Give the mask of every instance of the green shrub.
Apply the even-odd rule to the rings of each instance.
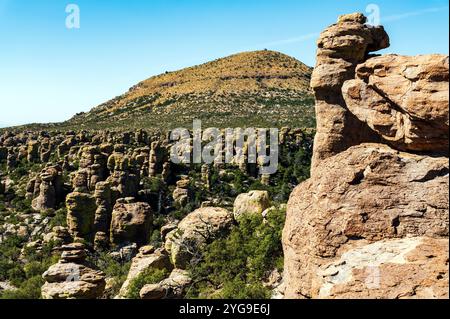
[[[39,252],[32,248],[25,248],[23,256],[25,262],[19,258],[24,241],[21,237],[13,236],[8,238],[0,244],[0,280],[9,282],[19,289],[12,291],[7,291],[0,294],[0,299],[40,299],[40,293],[43,282],[42,275],[50,266],[58,261],[59,256],[52,253],[53,243],[45,244]]]
[[[163,270],[150,268],[131,281],[128,293],[127,298],[132,299],[140,299],[140,291],[145,285],[150,284],[154,284],[158,283],[164,279],[168,277],[169,273],[168,270],[164,269]]]
[[[6,291],[0,294],[0,299],[41,299],[41,288],[44,283],[44,281],[40,275],[32,277],[27,280],[21,284],[17,290]]]
[[[205,248],[202,260],[198,264],[189,266],[189,270],[193,279],[197,284],[192,287],[188,294],[188,298],[236,298],[243,299],[266,298],[270,297],[270,291],[261,284],[273,269],[282,267],[282,251],[281,236],[285,218],[285,211],[275,211],[269,214],[267,223],[263,223],[262,217],[258,215],[249,215],[242,218],[238,226],[234,227],[228,236],[214,241]]]
[[[112,279],[112,287],[109,291],[109,295],[104,297],[110,298],[114,298],[118,293],[122,285],[125,281],[128,274],[130,268],[131,262],[122,262],[118,261],[113,258],[106,252],[97,253],[95,256],[90,256],[89,261],[96,266],[105,273],[106,277]]]

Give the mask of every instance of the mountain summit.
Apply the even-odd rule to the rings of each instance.
[[[152,77],[137,84],[124,94],[94,108],[90,112],[78,114],[68,121],[59,126],[92,128],[96,129],[145,128],[171,129],[180,126],[191,125],[193,119],[201,119],[206,124],[220,127],[231,126],[302,126],[313,127],[314,117],[312,93],[309,85],[312,69],[299,61],[282,53],[265,50],[237,54],[200,65]]]

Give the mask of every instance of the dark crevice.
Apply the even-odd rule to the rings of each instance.
[[[363,180],[365,176],[364,175],[364,170],[357,172],[354,177],[353,180],[348,184],[352,185],[356,185],[361,184],[361,183]]]
[[[398,216],[392,220],[392,226],[394,229],[394,234],[397,235],[398,233],[397,228],[399,227],[400,223],[400,219]]]
[[[443,177],[449,174],[449,168],[447,167],[443,167],[443,168],[436,170],[431,170],[423,177],[419,179],[413,180],[411,181],[414,182],[425,182],[433,180],[439,177]]]

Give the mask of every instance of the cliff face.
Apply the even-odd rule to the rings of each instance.
[[[449,57],[440,55],[409,57],[393,55],[370,57],[367,52],[388,47],[388,37],[382,28],[374,28],[364,25],[365,17],[359,14],[340,17],[339,22],[323,32],[318,42],[318,63],[313,73],[312,85],[315,91],[318,132],[316,136],[313,166],[310,179],[297,187],[290,198],[283,238],[285,269],[286,298],[448,298],[449,171],[448,150],[449,101],[448,90]]]

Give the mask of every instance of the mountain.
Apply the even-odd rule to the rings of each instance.
[[[86,113],[80,113],[63,123],[32,126],[36,128],[75,129],[81,128],[90,129],[168,129],[178,127],[192,127],[192,119],[201,119],[204,125],[219,127],[257,126],[272,127],[290,126],[295,127],[314,127],[314,113],[312,92],[309,85],[312,69],[294,58],[277,52],[267,51],[244,52],[203,64],[149,78],[130,88],[128,92],[94,108]]]

